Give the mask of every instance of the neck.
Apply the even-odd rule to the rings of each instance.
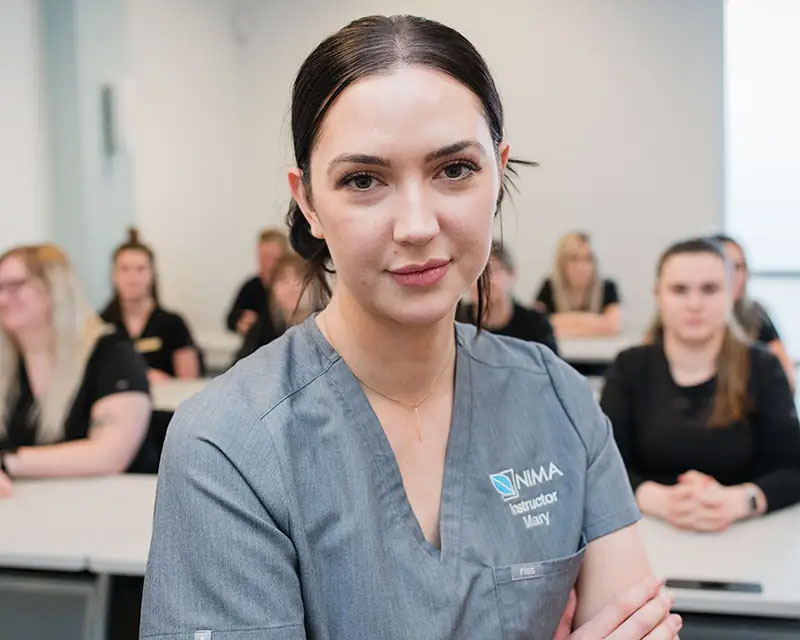
[[[672,369],[680,371],[689,376],[696,374],[700,376],[716,371],[716,364],[725,336],[725,330],[717,331],[713,336],[702,342],[686,342],[673,333],[665,330],[663,340],[664,351]]]
[[[348,296],[340,294],[337,290],[327,308],[317,317],[318,325],[327,339],[337,349],[356,377],[375,389],[407,404],[413,404],[429,391],[442,372],[448,357],[453,362],[455,308],[445,317],[431,325],[419,326],[402,325],[387,318],[378,318],[367,312]]]
[[[47,355],[52,355],[54,346],[52,327],[45,325],[36,325],[24,329],[15,333],[13,336],[24,358],[27,359],[38,356]]]
[[[496,300],[490,305],[489,310],[485,318],[486,326],[491,329],[507,326],[511,320],[514,308],[512,298],[508,296],[504,296],[500,299]]]
[[[147,295],[140,298],[124,300],[120,298],[120,305],[123,316],[139,317],[149,315],[155,307],[155,301],[151,295]]]

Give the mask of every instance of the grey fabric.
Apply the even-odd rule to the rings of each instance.
[[[640,517],[608,423],[601,413],[585,380],[543,346],[476,332],[471,326],[456,324],[457,353],[454,408],[443,479],[439,551],[425,540],[407,499],[392,450],[357,380],[320,333],[313,318],[244,360],[179,408],[168,432],[159,479],[153,537],[145,584],[141,636],[153,640],[204,638],[234,640],[434,640],[551,638],[580,567],[585,543],[635,522]]]

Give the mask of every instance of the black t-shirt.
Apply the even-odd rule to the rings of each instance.
[[[560,312],[556,306],[551,278],[547,278],[543,283],[536,297],[536,302],[541,303],[548,313],[552,314]],[[613,280],[607,279],[603,281],[602,309],[605,310],[610,304],[616,304],[620,302],[617,286]]]
[[[130,336],[121,318],[115,317],[111,305],[101,313],[101,317],[106,321],[115,325],[119,332],[123,335],[131,338],[135,347],[144,358],[149,368],[159,369],[171,376],[175,376],[174,362],[173,357],[175,352],[185,347],[194,346],[191,335],[186,323],[180,315],[167,311],[160,307],[155,308],[148,319],[140,335],[135,338]]]
[[[234,360],[237,361],[250,355],[263,346],[281,336],[285,332],[275,328],[271,318],[271,314],[268,312],[261,315],[245,336],[242,345],[237,353]]]
[[[70,441],[84,438],[88,435],[92,406],[100,399],[115,393],[134,391],[148,393],[149,389],[145,364],[128,339],[119,333],[111,333],[99,338],[88,360],[83,377],[65,423],[63,441]],[[6,415],[6,433],[0,446],[34,446],[38,423],[33,407],[34,401],[24,363],[20,358],[19,367],[19,390],[15,397],[9,399],[9,410]]]
[[[232,331],[236,331],[236,325],[243,310],[252,310],[261,317],[269,317],[268,309],[269,301],[268,288],[265,288],[260,277],[256,276],[243,283],[230,310],[227,317],[227,327]]]
[[[716,377],[693,387],[680,387],[673,380],[661,345],[647,345],[623,351],[608,372],[601,402],[602,408],[611,420],[616,440],[625,463],[634,489],[643,481],[650,480],[663,484],[675,484],[679,474],[694,469],[712,476],[726,486],[752,481],[764,491],[770,511],[800,501],[800,427],[788,382],[778,360],[764,348],[756,345],[749,346],[750,374],[747,386],[751,404],[746,419],[726,427],[708,427],[717,382]]]
[[[558,352],[554,332],[546,314],[524,307],[514,300],[512,317],[505,327],[485,328],[492,333],[544,344],[557,354]],[[475,323],[476,312],[474,304],[462,305],[458,318],[466,322]]]

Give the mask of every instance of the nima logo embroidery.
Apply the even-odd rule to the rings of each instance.
[[[523,488],[527,489],[551,482],[565,475],[553,461],[546,465],[541,465],[537,468],[529,468],[517,473],[513,468],[489,475],[492,486],[508,505],[509,509],[514,516],[523,516],[523,521],[527,529],[544,525],[550,526],[550,511],[539,511],[546,507],[554,505],[558,502],[558,490],[544,492],[532,498],[519,500]]]

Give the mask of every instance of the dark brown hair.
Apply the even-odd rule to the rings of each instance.
[[[159,304],[157,280],[157,275],[155,272],[155,257],[151,248],[140,241],[138,230],[131,226],[128,230],[128,237],[127,241],[119,245],[114,251],[112,255],[112,263],[116,264],[118,258],[124,251],[135,251],[145,254],[153,271],[153,279],[151,289],[151,294],[156,304]],[[122,315],[121,304],[118,291],[114,287],[113,296],[103,313],[103,315],[106,319],[115,324],[122,324]]]
[[[292,95],[291,122],[295,162],[301,171],[305,188],[310,195],[310,157],[326,114],[339,95],[351,84],[362,78],[406,65],[418,65],[432,68],[451,76],[472,91],[480,101],[490,131],[496,154],[503,137],[503,110],[498,92],[485,61],[471,43],[457,31],[438,22],[414,16],[402,15],[388,17],[375,15],[355,20],[327,38],[314,49],[301,66],[294,83]],[[286,216],[292,247],[310,263],[306,282],[315,281],[321,299],[331,296],[326,274],[331,273],[329,250],[324,240],[312,237],[310,227],[294,199]],[[509,161],[497,199],[496,214],[516,172],[511,163],[535,166],[536,163],[514,159]],[[485,268],[478,281],[478,318],[488,297],[489,273]]]
[[[737,325],[729,321],[716,362],[717,376],[716,392],[708,425],[712,427],[726,427],[745,418],[751,403],[748,391],[748,384],[750,372],[750,359],[748,345]],[[674,244],[662,253],[657,266],[657,277],[661,277],[665,263],[673,256],[691,254],[706,254],[718,257],[729,271],[729,264],[721,244],[717,240],[708,238],[695,238]],[[663,324],[658,316],[650,330],[650,340],[660,343],[663,339]],[[726,275],[730,282],[730,272]]]

